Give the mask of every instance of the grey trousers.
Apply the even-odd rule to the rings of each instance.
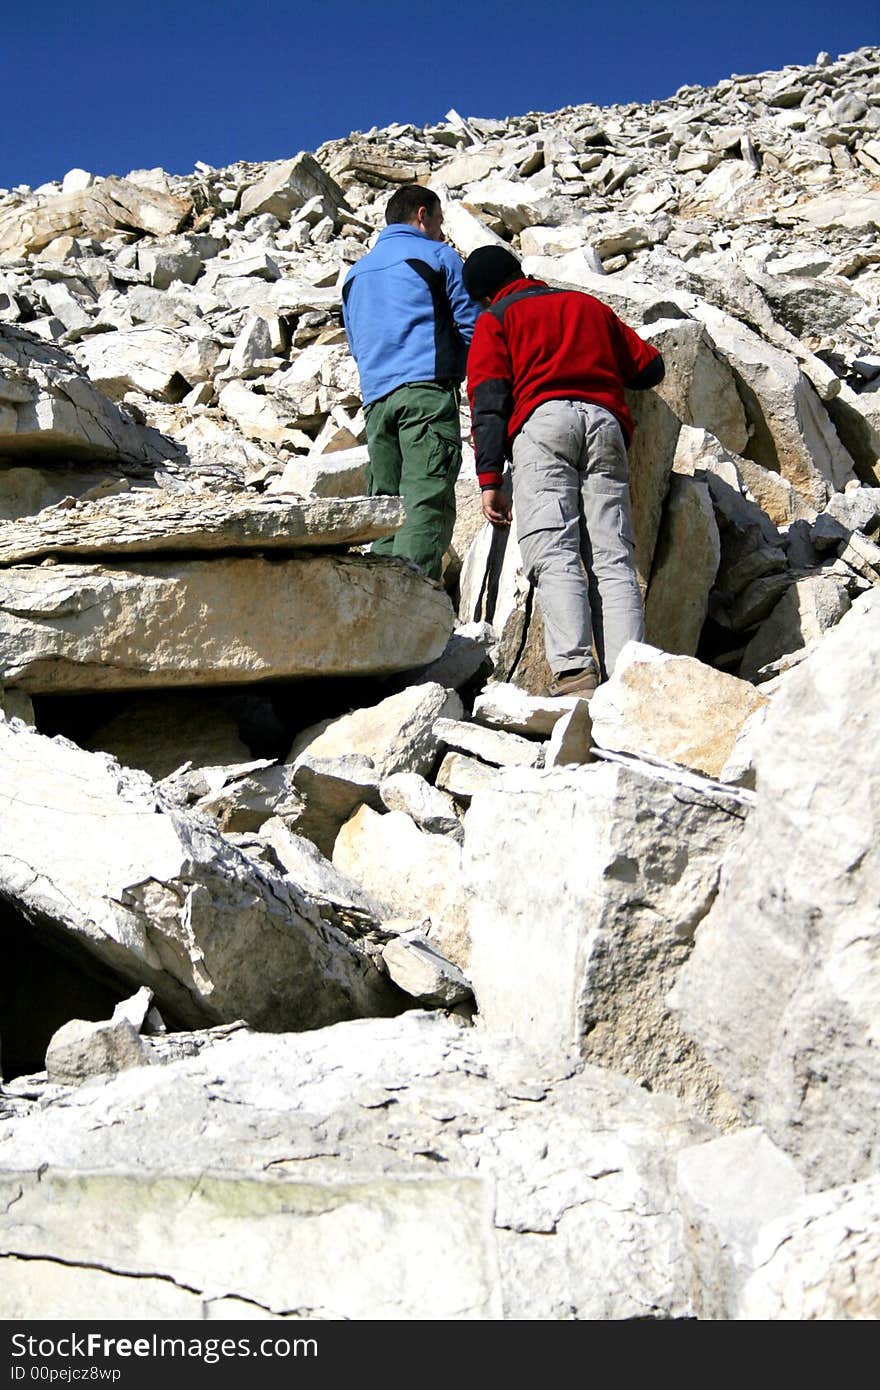
[[[612,414],[600,406],[578,401],[555,400],[537,407],[514,441],[512,469],[514,517],[526,575],[535,582],[544,623],[547,660],[555,675],[591,665],[593,641],[604,673],[610,676],[622,646],[629,640],[644,640],[644,609],[636,575],[626,448],[620,425]]]

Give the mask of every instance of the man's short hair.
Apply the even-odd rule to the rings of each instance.
[[[419,208],[425,208],[428,213],[433,213],[440,202],[438,195],[432,190],[416,185],[404,185],[393,194],[386,207],[386,225],[416,222]]]

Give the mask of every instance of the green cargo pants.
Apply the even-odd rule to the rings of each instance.
[[[365,408],[366,433],[369,452],[368,482],[370,495],[402,496],[408,517],[400,530],[373,543],[372,552],[408,558],[418,564],[430,578],[440,580],[442,558],[450,542],[455,519],[455,485],[461,464],[461,440],[458,409],[459,395],[458,387],[418,381],[400,387]]]

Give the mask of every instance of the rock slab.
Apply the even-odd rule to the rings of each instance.
[[[35,693],[223,684],[271,678],[388,673],[431,661],[443,651],[455,620],[448,596],[409,567],[364,556],[334,556],[280,559],[224,557],[211,560],[141,560],[117,566],[58,564],[48,568],[21,566],[0,570],[0,682]]]
[[[880,944],[876,908],[879,867],[875,810],[880,801],[880,592],[865,595],[812,655],[786,675],[755,742],[757,799],[741,840],[731,851],[715,904],[698,932],[695,949],[670,999],[683,1027],[712,1060],[747,1117],[795,1160],[811,1189],[865,1179],[877,1170],[880,1129],[874,1100],[880,1085],[880,1054],[876,1045],[877,1001],[880,996]]]

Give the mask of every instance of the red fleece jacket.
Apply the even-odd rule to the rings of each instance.
[[[522,278],[504,287],[477,321],[468,359],[468,385],[478,477],[482,487],[498,487],[513,438],[539,404],[556,399],[582,400],[601,405],[616,416],[629,443],[634,427],[624,397],[624,388],[654,385],[663,375],[662,357],[605,305],[587,293],[551,289],[539,280]]]

